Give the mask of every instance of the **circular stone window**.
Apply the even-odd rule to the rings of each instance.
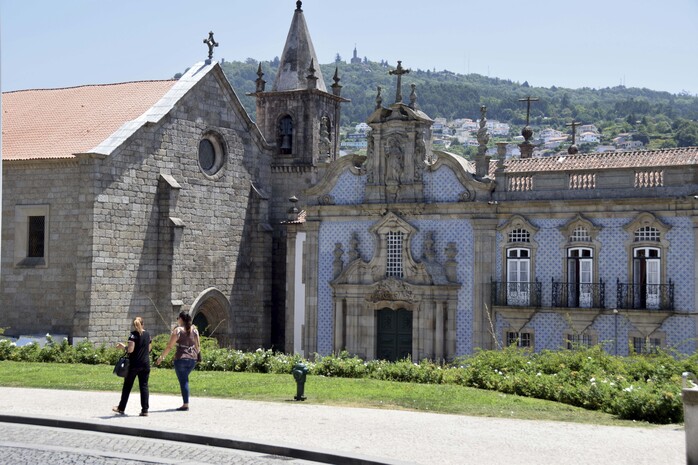
[[[216,133],[210,132],[205,134],[199,143],[198,152],[198,158],[199,166],[203,173],[209,176],[213,176],[219,172],[223,166],[225,161],[225,154],[224,145],[222,142],[222,138]]]

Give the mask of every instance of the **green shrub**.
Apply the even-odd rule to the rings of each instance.
[[[471,355],[458,358],[452,363],[445,365],[426,360],[416,363],[406,359],[392,363],[381,360],[366,361],[345,351],[334,355],[322,356],[315,354],[314,361],[309,361],[297,354],[283,354],[261,349],[251,352],[219,348],[216,339],[201,337],[203,361],[196,366],[200,370],[289,374],[296,363],[305,363],[311,375],[353,378],[369,378],[391,381],[438,384],[447,383],[555,401],[614,414],[621,418],[658,423],[682,422],[681,373],[687,371],[698,374],[698,353],[688,357],[661,351],[655,354],[620,357],[607,354],[601,346],[571,350],[534,352],[513,347],[495,351],[478,350]],[[0,360],[67,363],[114,364],[124,350],[83,341],[72,347],[67,340],[55,342],[50,337],[43,348],[34,343],[19,347],[7,340],[0,340]],[[170,334],[160,334],[153,339],[152,362],[163,352]],[[161,367],[171,368],[175,350],[170,352]]]

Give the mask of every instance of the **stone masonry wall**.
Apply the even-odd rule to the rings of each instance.
[[[32,163],[22,162],[4,163],[2,210],[2,278],[0,284],[0,327],[6,328],[6,335],[12,335],[46,333],[49,329],[56,334],[71,334],[75,309],[76,267],[76,245],[82,240],[78,192],[80,183],[78,162],[73,160],[54,163]],[[45,249],[47,256],[47,267],[19,267],[15,265],[16,228],[15,213],[17,205],[49,205],[48,240]]]

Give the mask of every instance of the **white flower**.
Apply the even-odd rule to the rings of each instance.
[[[596,382],[594,381],[596,381],[594,377],[593,376],[590,380],[590,381],[592,384]]]
[[[535,375],[538,376],[542,376],[542,374],[543,373],[539,372]]]
[[[634,386],[630,385],[632,386],[627,387],[623,389],[626,392],[632,392],[634,390]]]

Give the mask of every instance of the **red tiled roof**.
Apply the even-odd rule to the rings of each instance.
[[[72,158],[74,153],[83,153],[97,146],[125,123],[139,117],[165,95],[177,81],[145,81],[55,89],[17,91],[2,94],[2,160],[22,160],[56,158]]]
[[[523,159],[510,159],[506,161],[505,173],[530,173],[546,171],[597,170],[610,169],[617,169],[641,167],[660,167],[693,165],[698,164],[698,147],[681,148],[646,151],[614,152],[582,154]]]

